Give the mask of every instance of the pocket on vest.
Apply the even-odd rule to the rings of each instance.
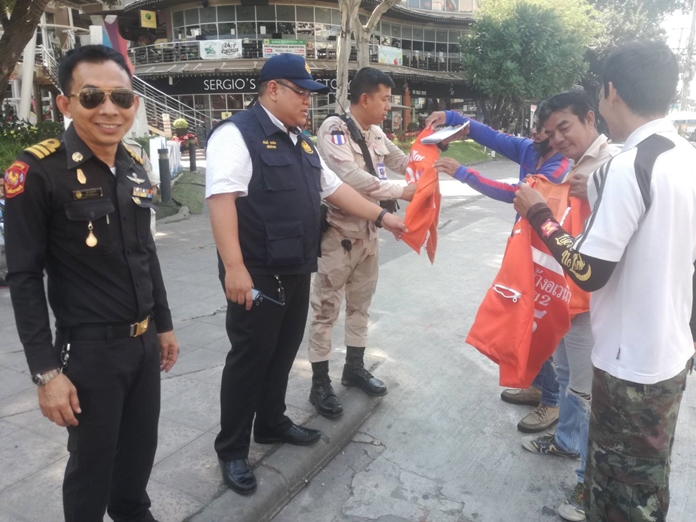
[[[292,221],[285,223],[269,224],[265,225],[266,235],[266,247],[267,253],[266,262],[266,266],[273,267],[289,266],[301,264],[305,262],[304,248],[304,227],[302,221]]]

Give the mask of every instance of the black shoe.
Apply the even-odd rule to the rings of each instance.
[[[330,382],[323,381],[321,382],[313,382],[309,397],[310,403],[315,406],[318,413],[323,416],[330,419],[340,417],[343,413],[343,409],[332,387]]]
[[[312,369],[313,373],[312,380],[312,386],[309,397],[310,403],[315,406],[318,413],[327,418],[335,418],[341,416],[343,412],[342,406],[338,400],[334,391],[331,385],[331,380],[328,373],[329,367],[328,361],[312,363]]]
[[[246,459],[240,459],[229,461],[223,461],[219,459],[219,462],[224,482],[228,487],[236,492],[245,495],[253,492],[257,489],[257,484],[255,476]]]
[[[365,348],[347,347],[346,363],[343,370],[342,379],[343,386],[355,386],[359,388],[369,395],[374,396],[382,396],[387,394],[387,386],[380,380],[375,378],[364,366],[364,352]]]
[[[262,444],[289,443],[295,445],[310,445],[316,442],[320,439],[322,434],[321,431],[310,429],[293,424],[288,430],[282,433],[274,433],[263,435],[254,434],[255,443]]]

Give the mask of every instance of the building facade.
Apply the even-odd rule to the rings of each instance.
[[[340,27],[340,13],[337,1],[295,2],[280,0],[225,0],[193,3],[177,0],[138,0],[125,7],[119,18],[122,36],[137,34],[142,11],[157,11],[157,29],[150,32],[150,39],[157,37],[154,43],[139,46],[135,41],[129,51],[136,75],[153,87],[217,121],[247,107],[256,97],[258,72],[268,56],[280,52],[293,52],[305,56],[314,76],[331,88],[332,93],[314,98],[311,107],[311,126],[314,130],[328,114],[335,112],[336,68],[336,50]],[[459,43],[474,21],[475,0],[405,0],[385,14],[377,25],[370,40],[369,51],[371,65],[384,70],[394,79],[396,86],[393,90],[395,107],[385,123],[385,131],[403,132],[411,121],[422,122],[426,115],[435,108],[445,106],[471,112],[478,95],[468,87],[460,60]],[[374,0],[363,0],[360,16],[364,23],[378,2]],[[357,69],[357,51],[353,42],[350,65],[351,74]]]

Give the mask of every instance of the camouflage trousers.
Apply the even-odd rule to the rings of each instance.
[[[669,505],[669,484],[670,460],[678,414],[688,371],[691,366],[691,360],[687,368],[675,377],[652,385],[644,385],[619,379],[594,367],[590,425],[584,497],[587,522],[665,522]]]
[[[369,318],[369,308],[377,285],[379,264],[378,253],[378,239],[357,239],[344,237],[338,229],[331,227],[322,237],[322,256],[318,260],[318,270],[313,280],[311,297],[310,301],[312,310],[308,343],[308,358],[310,363],[330,360],[333,325],[338,318],[344,295],[346,302],[345,333],[345,344],[349,346],[366,347]]]

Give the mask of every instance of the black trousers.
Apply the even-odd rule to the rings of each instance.
[[[64,511],[66,522],[102,522],[106,510],[115,522],[154,522],[149,509],[151,504],[146,489],[156,452],[160,403],[160,353],[155,330],[152,326],[145,334],[139,337],[106,341],[71,341],[70,356],[66,374],[76,387],[82,413],[76,416],[80,425],[69,428],[68,448],[70,455],[65,473],[63,488]]]
[[[215,448],[220,460],[227,461],[246,458],[249,452],[252,422],[254,426],[254,433],[261,436],[275,432],[283,432],[291,427],[292,422],[285,414],[285,398],[289,373],[303,337],[308,313],[310,284],[310,274],[302,275],[280,276],[285,292],[286,305],[281,307],[267,300],[247,311],[244,307],[228,301],[226,327],[232,347],[227,357],[221,383],[221,430],[215,441]],[[275,300],[278,296],[278,282],[274,276],[252,275],[254,287]]]

